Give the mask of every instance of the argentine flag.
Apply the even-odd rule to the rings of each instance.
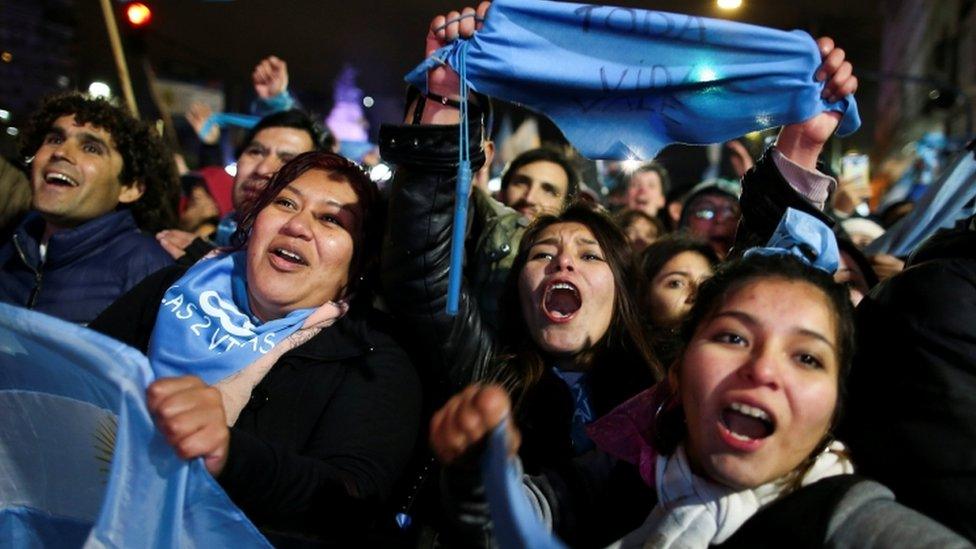
[[[205,469],[201,460],[181,461],[156,429],[146,407],[144,393],[153,376],[145,356],[119,342],[82,327],[49,316],[0,303],[0,547],[270,547],[267,541],[233,503]]]

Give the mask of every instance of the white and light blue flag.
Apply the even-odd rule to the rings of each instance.
[[[39,313],[0,303],[0,546],[9,547],[122,547],[188,548],[197,547],[271,547],[209,474],[200,460],[184,461],[177,456],[154,425],[145,403],[145,389],[154,378],[145,356],[115,340],[85,328]]]

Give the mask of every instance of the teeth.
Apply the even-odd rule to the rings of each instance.
[[[766,412],[761,409],[735,402],[730,405],[731,409],[742,414],[757,418],[767,422],[772,422],[771,417]]]
[[[561,282],[557,282],[551,286],[550,290],[567,290],[576,291],[575,287],[567,283]]]
[[[738,440],[745,441],[752,441],[753,439],[744,435],[741,435],[731,430],[727,430],[728,433],[734,438]]]
[[[46,180],[50,181],[55,180],[64,182],[72,186],[76,186],[76,182],[64,174],[56,173],[51,173],[46,176]]]
[[[275,251],[281,255],[294,260],[295,261],[300,263],[304,263],[303,258],[297,254],[281,248],[279,248]]]

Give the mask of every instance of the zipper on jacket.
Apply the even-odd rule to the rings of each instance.
[[[27,304],[27,309],[33,309],[36,303],[42,284],[42,273],[40,268],[36,269],[29,263],[23,250],[17,234],[13,235],[13,240],[18,253],[22,261],[35,275],[35,284],[29,296]],[[41,267],[43,267],[43,263],[42,261]]]

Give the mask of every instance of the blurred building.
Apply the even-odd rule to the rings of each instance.
[[[9,113],[6,117],[0,116],[0,138],[3,144],[3,155],[8,156],[18,131],[18,126],[37,105],[40,98],[53,92],[74,87],[75,67],[73,50],[75,33],[74,10],[74,0],[3,0],[0,4],[0,109]]]
[[[880,3],[880,16],[883,22],[880,69],[876,75],[880,83],[875,131],[875,160],[879,161],[898,154],[905,145],[914,141],[927,131],[942,130],[950,138],[972,138],[973,121],[976,116],[976,6],[976,0],[886,0]]]

